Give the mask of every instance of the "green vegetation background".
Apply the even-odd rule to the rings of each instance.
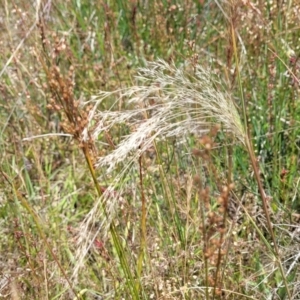
[[[276,299],[300,299],[299,255],[299,217],[300,211],[299,188],[299,127],[300,113],[299,90],[299,25],[300,3],[296,1],[209,1],[202,0],[118,1],[2,1],[0,5],[0,146],[1,150],[0,211],[0,250],[0,297],[4,299]],[[98,231],[105,219],[92,220],[87,231],[91,236],[83,237],[80,233],[97,200],[121,169],[109,175],[105,169],[97,169],[93,176],[90,170],[97,157],[105,156],[111,151],[110,142],[114,145],[135,129],[124,124],[98,136],[94,143],[96,148],[90,166],[83,145],[69,136],[41,136],[49,133],[69,134],[77,130],[70,128],[69,120],[61,107],[56,107],[55,88],[51,82],[53,67],[57,65],[75,102],[82,111],[89,110],[83,104],[100,91],[112,91],[136,85],[137,68],[160,58],[179,67],[186,63],[194,66],[198,64],[210,70],[224,83],[222,89],[231,95],[242,118],[247,123],[265,191],[269,199],[271,216],[290,293],[286,289],[275,259],[255,178],[245,149],[221,130],[211,136],[218,147],[207,154],[209,159],[204,163],[191,153],[203,146],[201,138],[193,134],[185,136],[185,143],[181,145],[175,138],[160,141],[138,161],[144,177],[142,186],[138,167],[129,169],[115,188],[121,187],[113,227],[108,231]],[[222,238],[225,253],[217,263],[207,254],[204,241],[210,241],[202,227],[207,223],[215,229],[210,213],[218,211],[217,198],[228,177],[233,181],[236,203],[232,217],[226,215],[226,236]],[[195,181],[199,169],[206,174],[210,200],[203,210]],[[109,97],[97,107],[102,111],[121,111],[127,107],[126,99],[113,107],[116,99]],[[91,244],[87,253],[79,254],[85,241]],[[242,110],[242,97],[246,108],[246,117]],[[98,194],[94,177],[99,179]],[[220,236],[220,232],[214,229],[213,235]],[[142,199],[148,203],[146,208],[142,206]],[[78,257],[82,257],[82,265],[78,265]]]

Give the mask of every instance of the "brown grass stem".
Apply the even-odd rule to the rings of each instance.
[[[140,232],[141,236],[140,251],[137,264],[137,278],[141,278],[143,266],[144,258],[146,253],[147,245],[146,223],[147,212],[147,208],[146,199],[144,191],[143,174],[142,156],[140,156],[139,159],[139,179],[140,183],[141,201],[142,206],[141,211],[141,215]],[[138,280],[137,285],[137,289],[140,290],[140,284]]]

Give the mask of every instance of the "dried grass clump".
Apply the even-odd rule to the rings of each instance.
[[[189,133],[201,136],[207,134],[211,128],[217,124],[232,138],[244,143],[245,135],[238,112],[230,94],[221,90],[221,83],[211,71],[199,65],[194,67],[186,64],[178,68],[173,64],[169,64],[162,60],[147,63],[146,67],[138,69],[137,84],[126,89],[112,92],[101,92],[88,101],[87,105],[95,104],[88,115],[89,123],[82,134],[83,143],[91,139],[97,141],[104,133],[111,133],[116,126],[126,126],[131,130],[128,135],[119,137],[120,141],[111,152],[99,158],[96,162],[96,166],[104,169],[105,173],[112,172],[118,165],[118,170],[109,186],[105,190],[83,222],[80,232],[81,236],[78,241],[77,262],[74,271],[74,278],[76,278],[79,270],[82,265],[84,258],[100,230],[106,235],[111,222],[114,218],[122,192],[124,184],[122,178],[133,166],[143,152],[153,145],[154,141],[166,139],[173,137],[184,140]],[[111,99],[115,96],[114,103],[109,110],[103,111],[99,109],[100,104]],[[118,111],[114,111],[115,106],[119,108],[121,103],[126,103],[125,108]],[[104,219],[101,203],[105,203],[105,214]],[[99,225],[99,220],[103,221]]]

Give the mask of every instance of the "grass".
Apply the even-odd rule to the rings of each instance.
[[[298,158],[299,154],[299,31],[297,27],[299,5],[291,1],[285,3],[268,1],[70,1],[66,2],[38,1],[31,3],[20,0],[1,2],[0,19],[1,32],[0,63],[0,147],[2,152],[0,170],[1,262],[0,297],[4,299],[299,299],[300,292],[299,261],[299,223],[300,215]]]

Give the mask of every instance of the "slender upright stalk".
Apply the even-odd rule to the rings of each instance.
[[[290,300],[292,299],[291,293],[289,289],[285,274],[280,257],[280,254],[273,228],[268,208],[268,202],[269,200],[265,193],[259,172],[259,167],[256,159],[251,141],[249,135],[247,120],[246,106],[244,97],[242,83],[239,70],[239,63],[237,51],[236,40],[235,32],[233,23],[231,23],[231,32],[235,57],[238,81],[240,90],[240,94],[241,98],[243,115],[245,132],[246,132],[245,137],[245,146],[250,158],[250,161],[258,187],[260,195],[262,200],[263,210],[266,217],[268,229],[273,243],[274,249],[273,253],[276,257],[276,261],[282,276],[283,282],[284,282],[287,293]]]
[[[146,231],[146,200],[144,192],[143,178],[142,161],[142,156],[140,156],[139,159],[139,169],[140,167],[139,175],[140,179],[141,199],[142,205],[141,220],[141,224],[140,231],[141,235],[140,252],[137,264],[137,277],[140,278],[142,273],[142,270],[143,262],[145,254],[147,242]],[[138,281],[136,285],[138,290],[140,286]]]

